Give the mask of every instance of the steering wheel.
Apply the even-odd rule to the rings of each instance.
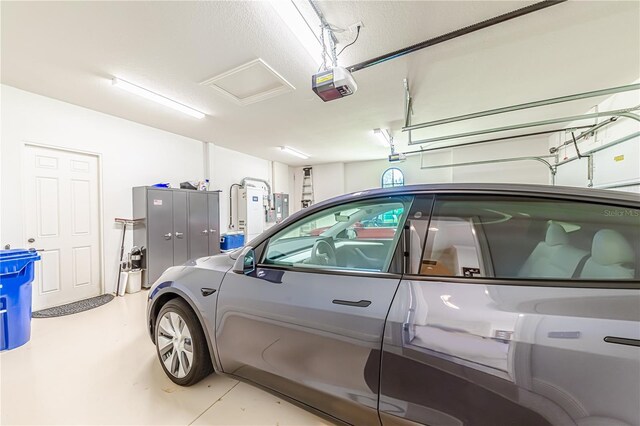
[[[375,218],[371,220],[371,224],[375,227],[381,227],[384,225],[382,219],[381,220],[380,216],[376,216]]]
[[[336,255],[335,250],[331,244],[327,240],[323,239],[319,239],[315,241],[315,242],[311,251],[310,263],[318,265],[335,266],[337,265]]]

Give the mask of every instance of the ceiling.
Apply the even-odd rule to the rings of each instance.
[[[403,78],[408,77],[414,99],[414,123],[523,102],[628,84],[640,78],[640,2],[608,2],[571,1],[354,73],[360,89],[355,95],[325,104],[310,90],[311,77],[318,67],[269,2],[1,2],[2,83],[196,139],[293,165],[385,158],[387,151],[373,136],[372,128],[390,127],[401,148],[406,145],[406,135],[399,131],[403,121]],[[345,28],[359,20],[365,24],[358,41],[340,56],[340,65],[347,66],[533,3],[518,1],[401,2],[391,1],[319,1],[319,7],[332,25]],[[294,86],[295,90],[252,104],[242,106],[202,82],[259,57]],[[414,139],[559,116],[581,114],[597,103],[597,98],[416,131]],[[111,87],[111,78],[120,77],[209,114],[201,121]],[[296,159],[278,150],[284,144],[311,155],[309,160]],[[347,32],[339,34],[340,48],[354,36]]]

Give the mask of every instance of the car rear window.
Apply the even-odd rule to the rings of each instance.
[[[427,238],[422,245],[420,261],[412,261],[412,274],[439,276],[569,280],[638,280],[640,276],[638,265],[640,261],[640,209],[575,201],[520,197],[474,196],[447,196],[437,198],[428,226]],[[413,229],[420,228],[414,224]]]

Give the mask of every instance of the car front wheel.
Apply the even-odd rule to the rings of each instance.
[[[172,299],[164,305],[157,316],[155,327],[155,339],[157,351],[163,370],[174,383],[183,386],[191,386],[201,380],[212,372],[212,367],[204,334],[197,318],[190,306],[183,299]]]

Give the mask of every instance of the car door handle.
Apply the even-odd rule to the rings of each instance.
[[[331,302],[334,304],[344,305],[348,306],[357,307],[368,307],[371,303],[372,302],[368,300],[352,301],[351,301],[335,299]]]
[[[615,344],[640,347],[640,340],[636,339],[618,337],[610,336],[606,336],[604,339],[605,342]]]

